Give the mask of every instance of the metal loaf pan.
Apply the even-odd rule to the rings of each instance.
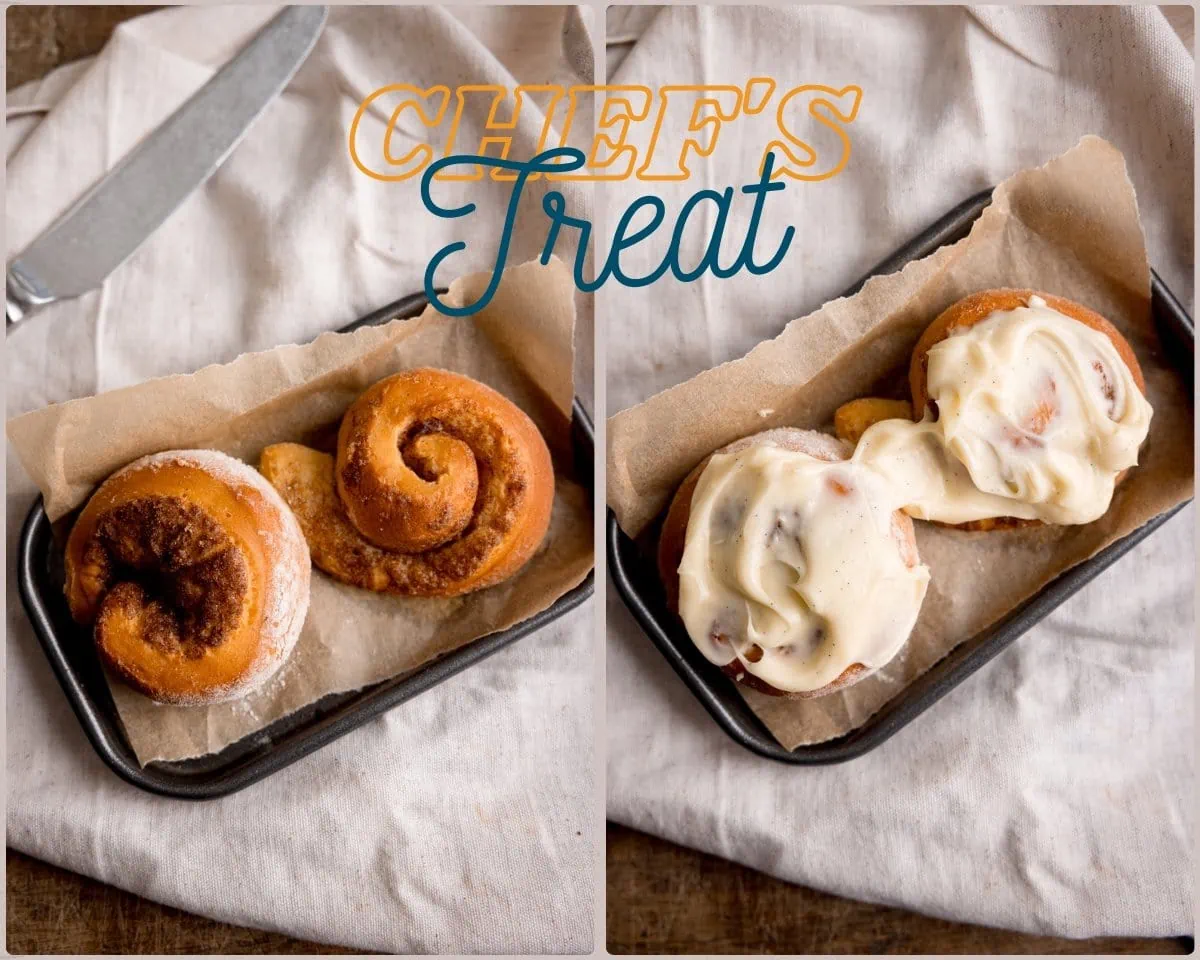
[[[330,695],[213,754],[185,761],[152,763],[143,768],[126,740],[106,679],[96,655],[90,631],[72,622],[63,593],[62,557],[39,496],[24,523],[18,547],[18,582],[22,602],[63,690],[87,736],[102,760],[121,778],[149,792],[182,799],[210,799],[236,792],[299,760],[398,705],[430,689],[579,606],[594,591],[594,573],[544,611],[508,629],[473,641],[406,675],[351,692]],[[590,491],[593,485],[594,444],[591,420],[575,399],[571,431],[577,479]],[[428,303],[423,293],[403,298],[343,328],[343,332],[419,315]]]
[[[688,636],[681,622],[669,611],[649,543],[640,545],[621,531],[611,510],[608,514],[608,568],[617,590],[637,621],[711,716],[736,742],[764,757],[789,764],[812,765],[845,762],[877,747],[1005,649],[1037,622],[1149,535],[1182,506],[1157,517],[1088,560],[1066,571],[993,627],[961,643],[931,669],[908,685],[862,726],[839,738],[789,751],[780,744],[748,706],[731,679],[703,657]],[[990,189],[961,203],[846,290],[843,296],[854,295],[871,276],[896,272],[906,265],[966,236],[991,199]],[[1190,387],[1193,379],[1194,330],[1191,318],[1156,273],[1152,273],[1152,310],[1164,353],[1176,366]]]

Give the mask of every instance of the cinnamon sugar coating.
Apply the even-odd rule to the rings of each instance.
[[[252,691],[279,668],[293,648],[307,611],[310,568],[300,528],[272,487],[248,466],[214,451],[175,451],[146,457],[113,475],[99,488],[76,521],[67,544],[65,592],[73,618],[81,624],[93,624],[97,650],[107,666],[132,687],[157,701],[186,704],[218,703]]]
[[[199,657],[205,648],[218,646],[241,622],[241,607],[249,586],[247,564],[218,523],[201,509],[179,498],[150,495],[121,504],[101,517],[87,549],[90,575],[95,575],[102,598],[97,617],[97,634],[105,634],[105,608],[117,604],[130,616],[136,604],[148,608],[142,638],[147,644],[178,649],[185,657]]]

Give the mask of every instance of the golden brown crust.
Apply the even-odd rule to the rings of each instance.
[[[909,376],[914,420],[922,417],[929,402],[927,394],[927,370],[929,349],[958,329],[968,328],[983,321],[997,311],[1006,311],[1026,306],[1030,297],[1039,296],[1052,309],[1106,335],[1128,368],[1139,390],[1145,395],[1145,380],[1133,349],[1111,322],[1088,308],[1068,299],[1029,289],[996,288],[978,292],[956,302],[941,313],[923,333],[914,349],[910,363]],[[1009,517],[997,517],[950,525],[935,521],[940,526],[973,531],[1010,530],[1044,525],[1040,520]],[[1048,412],[1041,411],[1042,420],[1048,419]],[[1127,470],[1116,478],[1119,485]]]
[[[74,523],[65,551],[65,593],[73,619],[92,626],[100,659],[129,685],[158,702],[186,704],[218,703],[248,693],[278,669],[294,645],[307,610],[310,570],[300,529],[273,489],[248,466],[213,451],[173,451],[141,459],[104,481]]]
[[[546,444],[532,421],[507,398],[479,382],[455,373],[425,368],[397,374],[372,385],[348,410],[339,429],[337,458],[297,444],[277,444],[265,449],[259,467],[296,513],[316,565],[337,580],[368,590],[411,596],[451,597],[494,585],[514,575],[535,554],[549,526],[554,494],[553,466]]]
[[[879,422],[895,419],[912,420],[912,407],[908,401],[868,397],[854,400],[840,406],[834,413],[834,426],[837,437],[853,446],[857,444],[867,429]]]
[[[737,453],[757,444],[766,443],[831,462],[845,459],[850,450],[844,443],[823,433],[795,428],[780,428],[737,440],[707,456],[688,475],[675,493],[667,512],[660,535],[657,556],[659,574],[665,588],[669,610],[678,615],[679,591],[678,569],[683,557],[691,505],[696,485],[704,469],[715,454]],[[836,680],[814,691],[798,692],[783,691],[753,675],[736,659],[720,668],[734,680],[767,695],[792,699],[806,699],[824,696],[857,682],[871,672],[861,663],[851,664]],[[893,533],[905,563],[912,568],[919,562],[912,519],[897,510],[893,516]]]

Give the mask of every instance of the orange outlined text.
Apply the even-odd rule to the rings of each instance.
[[[762,173],[770,153],[776,153],[771,178],[819,182],[838,175],[848,164],[852,148],[849,130],[858,116],[863,97],[861,87],[805,84],[784,89],[771,77],[752,77],[743,84],[667,85],[656,90],[640,85],[595,86],[520,85],[513,89],[495,85],[436,86],[425,90],[408,84],[392,84],[373,91],[360,103],[349,128],[349,152],[359,171],[379,181],[403,181],[419,177],[434,160],[456,154],[509,159],[518,129],[536,153],[568,145],[579,105],[592,97],[598,118],[584,166],[564,173],[544,172],[547,180],[637,180],[649,182],[689,179],[697,160],[711,156],[723,138],[745,138],[738,127],[761,115],[774,118],[774,129],[761,141],[758,169]],[[512,171],[494,166],[489,174],[477,163],[473,168],[436,171],[436,180],[515,180]],[[484,131],[464,134],[462,122],[470,102],[487,103]]]

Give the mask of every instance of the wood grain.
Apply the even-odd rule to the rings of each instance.
[[[116,26],[123,21],[159,8],[152,6],[30,6],[9,6],[6,13],[6,82],[8,90],[41,77],[58,65],[98,53]]]
[[[13,954],[45,953],[58,954],[304,954],[357,953],[268,932],[219,923],[155,903],[44,863],[9,849],[6,858],[7,886],[7,950]]]
[[[1104,938],[1075,940],[1029,935],[934,919],[899,909],[869,905],[789,884],[749,869],[610,823],[607,834],[607,947],[611,954],[878,954],[1059,954],[1166,954],[1191,952],[1191,939]]]

